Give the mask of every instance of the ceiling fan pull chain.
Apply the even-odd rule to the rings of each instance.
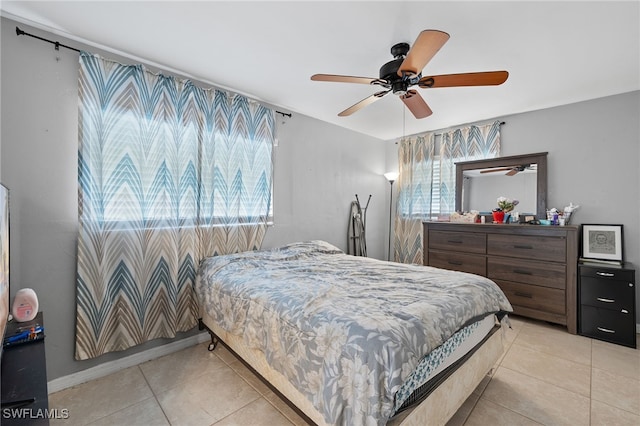
[[[404,140],[406,136],[406,127],[405,129],[406,123],[406,108],[402,108],[403,114],[403,130],[402,135],[403,135],[402,139]]]

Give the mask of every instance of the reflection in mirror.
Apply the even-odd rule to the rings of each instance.
[[[515,210],[521,214],[535,214],[539,218],[545,218],[547,171],[547,152],[532,154],[512,156],[456,163],[456,211],[466,211],[475,210],[483,212],[489,212],[497,206],[497,198],[502,196],[512,199],[517,199],[519,203]]]
[[[503,168],[468,170],[463,172],[462,199],[462,211],[469,211],[474,210],[482,212],[489,212],[497,206],[497,199],[502,196],[520,201],[513,211],[523,214],[536,215],[537,183],[537,164],[530,164],[515,173],[503,170]]]

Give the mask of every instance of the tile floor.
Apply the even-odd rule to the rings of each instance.
[[[506,350],[492,376],[485,379],[450,421],[448,426],[521,425],[640,425],[640,351],[569,334],[563,328],[512,316],[512,328],[506,332]],[[299,416],[221,345],[213,352],[208,352],[205,343],[50,395],[50,408],[68,409],[69,419],[52,421],[51,425],[217,425],[306,425],[305,421]]]

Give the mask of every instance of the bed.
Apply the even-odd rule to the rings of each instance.
[[[407,265],[348,255],[324,240],[289,244],[280,248],[206,258],[201,262],[195,285],[202,325],[240,357],[314,423],[322,425],[445,424],[503,354],[502,333],[496,331],[511,306],[497,285],[484,277],[417,265]]]

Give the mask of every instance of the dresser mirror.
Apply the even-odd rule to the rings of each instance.
[[[497,206],[497,198],[501,196],[518,200],[519,203],[514,210],[522,214],[535,214],[537,218],[546,218],[547,174],[547,152],[461,162],[456,163],[456,202],[455,207],[458,212],[475,210],[485,212],[490,211]]]

